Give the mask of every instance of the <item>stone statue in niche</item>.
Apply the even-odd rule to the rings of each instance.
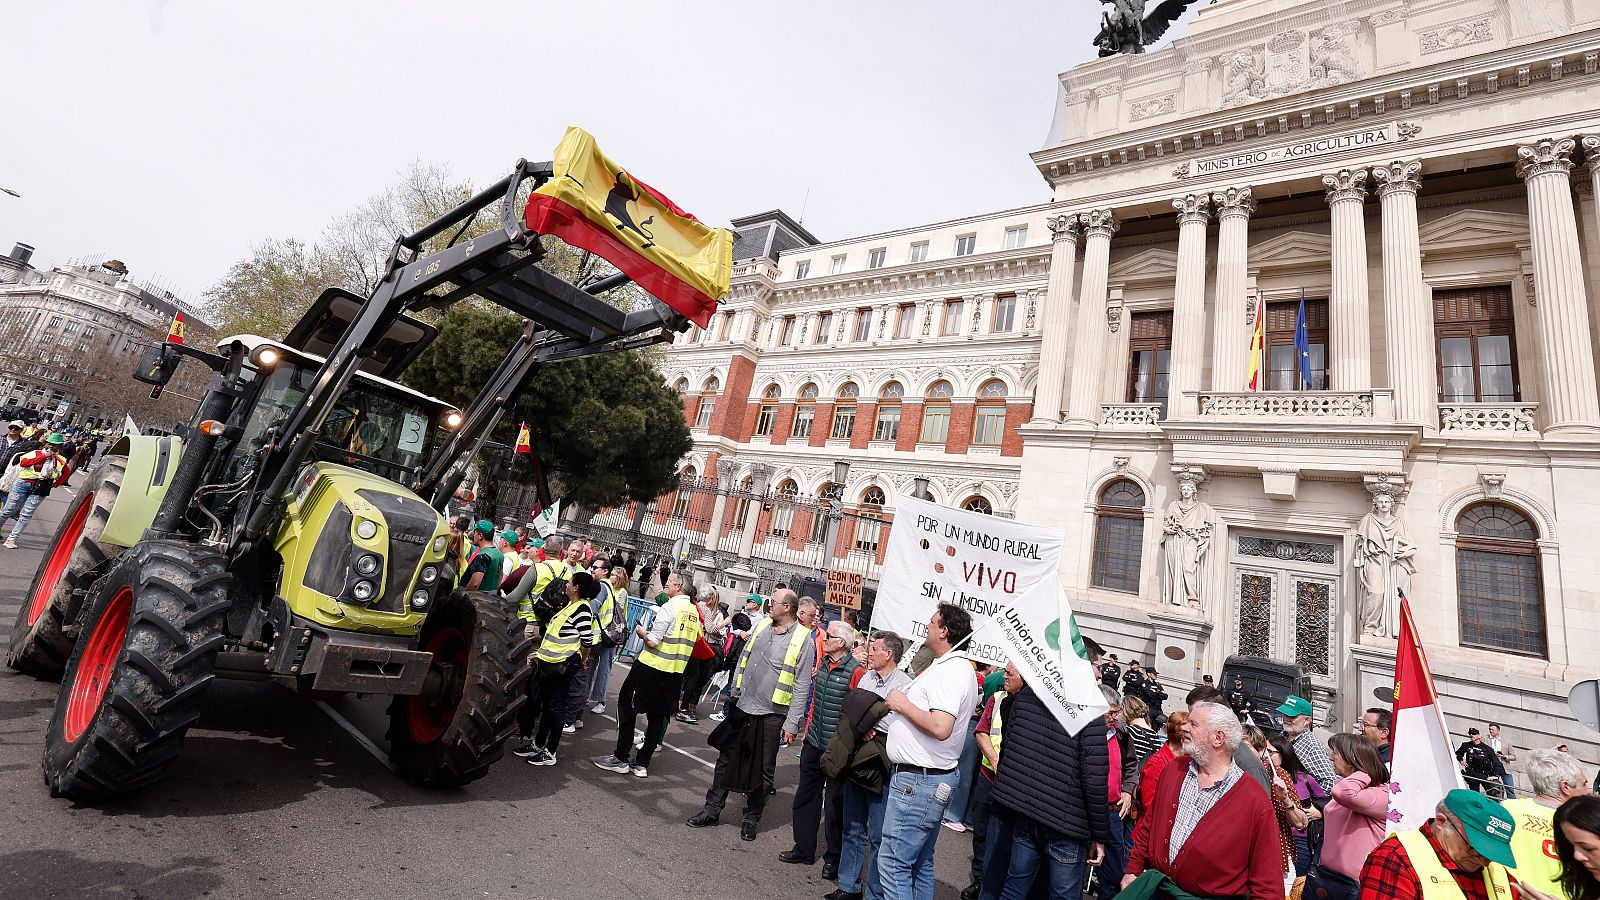
[[[1222,64],[1224,108],[1231,107],[1257,101],[1266,98],[1265,61],[1251,49],[1243,49],[1224,56]]]
[[[1355,29],[1353,25],[1347,23],[1323,28],[1310,51],[1311,79],[1318,86],[1335,85],[1360,79],[1361,74],[1350,44],[1351,37]]]
[[[1216,517],[1213,509],[1198,498],[1198,489],[1194,476],[1180,476],[1180,497],[1167,506],[1163,522],[1163,567],[1162,598],[1168,604],[1202,610],[1202,567],[1212,539]]]
[[[1352,563],[1360,584],[1360,615],[1362,635],[1393,639],[1397,632],[1399,594],[1408,590],[1410,578],[1415,571],[1414,558],[1417,548],[1408,540],[1404,524],[1396,513],[1397,500],[1392,492],[1380,491],[1374,494],[1372,510],[1361,519],[1356,528],[1356,543]]]

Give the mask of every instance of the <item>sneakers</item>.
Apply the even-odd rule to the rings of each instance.
[[[643,732],[641,731],[635,735],[634,746],[637,749],[643,747],[645,739]]]
[[[18,549],[17,543],[13,540],[7,539],[2,546],[6,549]]]
[[[576,732],[580,723],[574,722],[563,727],[562,731],[566,734],[571,734]]]
[[[552,766],[556,764],[557,760],[556,756],[548,751],[539,748],[535,753],[527,758],[527,764],[534,766]]]
[[[629,764],[613,755],[593,760],[595,767],[616,774],[627,774],[631,771]],[[630,767],[641,771],[642,767]]]
[[[709,811],[703,809],[690,818],[685,822],[689,827],[696,828],[703,828],[717,825],[719,821],[719,816]]]
[[[510,751],[517,757],[526,759],[543,752],[542,748],[535,746],[531,740],[526,743]]]
[[[685,724],[698,724],[699,720],[696,716],[685,711],[677,713],[675,717],[677,720]]]
[[[630,773],[637,778],[648,778],[648,768],[644,766],[634,765],[628,768]]]
[[[590,708],[590,712],[597,714],[604,714],[606,707],[604,702],[597,702]]]
[[[957,833],[964,833],[968,830],[967,826],[959,821],[944,819],[942,822],[942,826]]]
[[[726,720],[726,714],[720,711],[710,715],[708,718],[713,721],[720,722]]]

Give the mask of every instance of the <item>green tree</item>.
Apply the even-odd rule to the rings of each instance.
[[[327,287],[348,285],[347,277],[331,256],[317,247],[291,238],[264,240],[252,247],[252,257],[235,263],[224,277],[204,294],[221,335],[251,333],[276,338],[284,336],[320,293]]]
[[[611,352],[550,365],[540,371],[503,418],[492,439],[513,445],[519,421],[529,423],[534,446],[556,493],[567,503],[592,508],[634,500],[647,501],[675,487],[677,462],[693,446],[677,394],[669,389],[652,363],[639,352]],[[443,318],[439,335],[403,378],[409,385],[456,404],[469,404],[522,331],[523,319],[503,313],[459,306]],[[519,460],[513,478],[530,479],[531,466]]]

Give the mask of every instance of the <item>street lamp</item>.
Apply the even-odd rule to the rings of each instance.
[[[914,478],[914,487],[913,496],[918,499],[925,500],[931,499],[928,493],[929,479],[924,476],[918,476]]]
[[[833,567],[833,561],[837,546],[838,533],[842,515],[844,490],[851,465],[847,461],[836,460],[833,465],[833,482],[829,494],[822,566],[825,584],[828,571]]]

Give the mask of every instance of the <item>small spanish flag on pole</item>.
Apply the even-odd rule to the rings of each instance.
[[[518,454],[532,454],[530,428],[524,423],[519,423],[519,430],[515,445],[514,452]]]
[[[1251,339],[1248,390],[1255,391],[1264,389],[1264,346],[1265,306],[1263,297],[1258,292],[1254,326]]]
[[[184,344],[185,324],[184,314],[179,310],[175,314],[169,329],[169,333],[166,339],[166,342],[180,345]]]
[[[569,127],[554,154],[552,179],[531,193],[525,211],[526,227],[602,257],[659,300],[704,329],[728,289],[731,273],[733,233],[706,225],[602,154],[591,135],[579,128]]]

